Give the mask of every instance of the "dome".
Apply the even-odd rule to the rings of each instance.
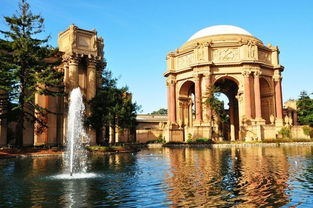
[[[213,26],[205,28],[197,32],[191,36],[188,40],[189,41],[199,38],[209,36],[227,34],[236,34],[253,36],[252,34],[245,30],[239,27],[230,25],[215,25],[217,26]]]

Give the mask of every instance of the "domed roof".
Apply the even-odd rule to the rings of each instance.
[[[209,36],[227,34],[237,34],[253,36],[252,34],[245,30],[239,27],[231,25],[215,25],[217,26],[213,26],[205,28],[197,32],[191,36],[188,40],[189,41],[199,38]]]

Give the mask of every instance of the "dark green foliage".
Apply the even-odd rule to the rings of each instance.
[[[282,136],[282,138],[291,138],[291,129],[288,127],[283,127],[279,130],[278,134]]]
[[[18,104],[12,109],[7,108],[2,114],[4,117],[11,110],[17,110],[18,114],[17,123],[17,136],[16,143],[19,147],[23,145],[23,135],[24,121],[27,120],[32,122],[36,122],[41,126],[45,127],[46,125],[44,117],[48,114],[47,110],[35,104],[34,99],[36,93],[41,94],[54,96],[63,95],[63,74],[54,68],[58,63],[56,55],[57,51],[47,45],[49,37],[42,39],[39,38],[40,33],[42,33],[44,28],[44,19],[39,15],[33,15],[30,10],[30,7],[26,0],[22,0],[19,4],[19,10],[11,17],[3,17],[8,26],[8,31],[0,30],[6,39],[0,41],[0,51],[1,55],[0,62],[0,91],[6,96],[0,96],[5,99],[5,103],[12,102]]]
[[[129,129],[132,133],[135,131],[136,123],[136,113],[139,108],[136,103],[132,103],[131,95],[128,91],[128,87],[119,88],[116,86],[117,82],[116,78],[112,78],[111,72],[107,70],[105,70],[102,77],[102,84],[97,90],[96,96],[90,101],[91,109],[91,114],[86,120],[86,125],[90,125],[92,128],[96,130],[98,144],[102,139],[102,131],[103,127],[118,127],[122,129]],[[115,132],[113,132],[113,137],[115,136]],[[113,138],[114,143],[115,138]],[[115,128],[112,129],[115,131]]]
[[[313,99],[304,91],[303,90],[300,94],[300,97],[297,102],[297,107],[298,119],[301,125],[308,125],[312,127],[313,127]]]
[[[302,129],[303,129],[303,133],[311,138],[313,138],[313,127],[307,126],[303,126]]]
[[[197,138],[195,141],[195,143],[211,144],[215,143],[210,139],[206,138]]]
[[[210,106],[211,108],[216,114],[220,119],[222,123],[226,123],[228,122],[228,118],[227,114],[224,109],[224,102],[219,100],[218,100],[217,96],[218,98],[220,94],[220,90],[218,87],[214,87],[214,86],[210,89],[209,93],[210,92],[208,97],[206,100],[206,101]]]
[[[229,118],[225,110],[224,109],[224,102],[219,100],[218,99],[217,97],[219,96],[220,90],[218,87],[212,86],[209,90],[209,94],[205,102],[209,104],[211,111],[212,111],[210,121],[211,119],[211,126],[210,130],[211,132],[210,134],[212,138],[214,133],[213,131],[214,117],[214,112],[221,122],[222,123],[224,124],[228,122]]]
[[[160,108],[159,110],[151,112],[151,115],[167,115],[168,111],[167,113],[167,109],[163,108]]]

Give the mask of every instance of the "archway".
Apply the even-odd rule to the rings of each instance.
[[[224,123],[219,122],[218,126],[219,126],[221,132],[224,140],[238,140],[239,136],[239,114],[238,101],[236,97],[238,93],[238,86],[237,81],[230,77],[223,77],[219,79],[214,83],[214,87],[218,92],[222,93],[227,96],[228,100],[228,110],[224,109],[225,112],[228,117],[228,120],[224,120]]]
[[[180,127],[184,129],[184,141],[186,137],[185,127],[191,127],[193,126],[193,122],[195,119],[195,113],[196,115],[195,108],[195,85],[193,81],[189,81],[184,82],[180,88],[178,100],[179,102],[178,122],[178,123]]]

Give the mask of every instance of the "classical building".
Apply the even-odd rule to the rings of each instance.
[[[167,54],[167,70],[165,74],[168,92],[168,123],[165,136],[168,141],[184,141],[188,138],[207,137],[223,137],[227,140],[259,140],[267,138],[275,138],[278,131],[284,126],[282,92],[282,78],[281,74],[284,68],[279,62],[279,50],[277,46],[267,45],[247,31],[239,27],[227,25],[219,25],[202,29],[193,35],[179,48]],[[228,97],[229,107],[228,111],[229,123],[221,126],[217,121],[218,119],[206,101],[212,89],[217,89]]]
[[[60,33],[58,39],[58,44],[62,63],[55,69],[64,72],[64,81],[65,91],[68,95],[75,87],[80,87],[85,101],[86,111],[86,115],[90,114],[90,108],[87,102],[95,96],[96,88],[100,83],[100,78],[103,70],[106,64],[103,57],[103,50],[104,44],[102,38],[97,36],[97,32],[94,30],[90,31],[81,29],[74,25],[70,25],[68,29]],[[24,137],[23,143],[25,146],[52,145],[61,145],[65,144],[67,127],[68,97],[55,97],[36,94],[35,99],[35,103],[57,114],[47,114],[45,118],[48,127],[38,132],[38,127],[31,122],[25,120],[24,124],[25,128],[23,133]],[[7,140],[6,132],[10,126],[1,121],[0,132],[1,134],[0,145],[5,145],[8,143],[15,143]],[[87,129],[87,133],[90,138],[91,144],[96,144],[95,132],[90,129]],[[11,128],[11,132],[15,132],[15,124],[13,123]]]
[[[168,91],[168,117],[148,115],[138,115],[137,120],[136,141],[140,143],[164,138],[168,141],[184,141],[201,137],[230,140],[260,140],[270,138],[276,138],[280,129],[284,126],[291,127],[293,137],[300,138],[305,138],[301,126],[297,126],[296,101],[287,102],[283,112],[281,73],[284,69],[279,62],[279,51],[277,46],[267,45],[242,28],[225,25],[220,25],[206,28],[192,35],[187,42],[177,49],[167,55],[167,70],[165,74]],[[104,44],[102,38],[97,36],[97,32],[80,29],[72,24],[68,29],[58,35],[58,43],[62,62],[56,70],[64,71],[64,78],[65,92],[69,94],[75,87],[80,87],[86,107],[86,115],[90,114],[90,107],[88,103],[95,95],[105,64],[103,50]],[[57,114],[48,114],[45,118],[48,128],[41,131],[32,122],[24,121],[24,145],[65,145],[67,126],[68,98],[47,96],[36,94],[35,103]],[[228,123],[222,123],[207,101],[210,94],[215,88],[228,97],[228,107],[227,111]],[[16,127],[14,122],[9,123],[4,119],[0,119],[0,146],[15,142],[8,139]],[[116,142],[132,142],[130,133],[116,130]],[[95,132],[87,128],[87,133],[90,138],[91,144],[96,144]],[[111,128],[108,132],[111,142],[113,131]]]

